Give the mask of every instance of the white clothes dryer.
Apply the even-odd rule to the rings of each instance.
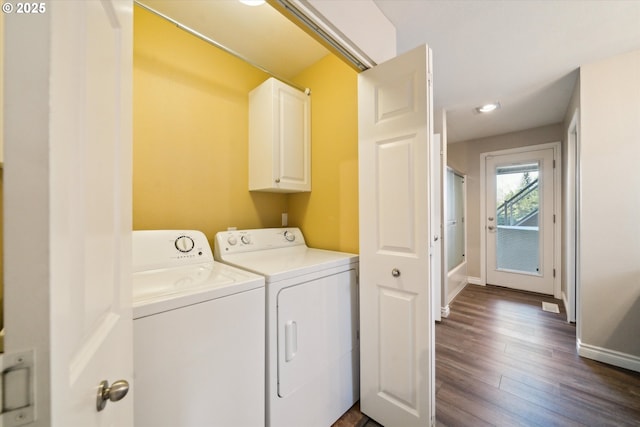
[[[136,427],[260,426],[264,424],[265,410],[265,345],[265,297],[263,277],[215,261],[205,234],[198,231],[154,230],[133,232],[134,387],[135,391],[134,422]]]
[[[359,399],[358,286],[358,255],[312,248],[305,244],[304,236],[298,228],[273,228],[269,229],[235,230],[217,233],[214,244],[214,255],[217,260],[264,276],[266,283],[266,427],[329,427]]]

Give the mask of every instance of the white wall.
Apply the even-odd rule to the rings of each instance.
[[[640,371],[640,341],[638,329],[640,324],[640,63],[640,50],[581,67],[580,98],[581,135],[580,158],[581,174],[580,279],[580,308],[581,318],[580,354],[589,357]]]

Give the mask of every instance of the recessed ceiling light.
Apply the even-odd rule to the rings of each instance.
[[[265,0],[240,0],[240,2],[246,5],[251,6],[259,6],[265,3]]]
[[[476,107],[475,110],[479,113],[487,113],[495,110],[500,108],[500,103],[498,102],[494,102],[496,103],[491,103],[483,105],[479,107]]]

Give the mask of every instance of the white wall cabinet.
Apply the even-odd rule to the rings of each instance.
[[[249,93],[249,190],[271,192],[311,192],[310,155],[310,96],[303,92],[273,78],[270,78]]]

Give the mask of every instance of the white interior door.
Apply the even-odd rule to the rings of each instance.
[[[133,382],[133,343],[131,303],[131,198],[132,176],[131,147],[132,95],[132,3],[124,0],[94,0],[85,2],[59,2],[52,7],[53,23],[52,57],[61,59],[52,62],[51,112],[53,129],[51,133],[51,224],[52,308],[51,366],[54,389],[52,396],[53,421],[57,425],[109,426],[133,426],[133,396],[112,403],[99,413],[96,408],[97,387],[104,379],[111,385],[118,380]]]
[[[486,156],[486,241],[487,283],[523,290],[547,294],[554,294],[554,252],[555,220],[554,148],[548,148],[507,154]]]
[[[5,224],[11,231],[4,235],[16,250],[6,259],[7,293],[12,296],[7,321],[7,349],[35,348],[36,426],[133,426],[133,397],[131,392],[119,403],[110,402],[102,412],[96,409],[100,381],[133,380],[131,296],[131,164],[132,2],[123,0],[43,2],[38,16],[9,15],[5,17],[7,36],[5,81],[11,88],[5,92],[5,105],[9,105],[10,126],[6,127]]]
[[[434,326],[429,278],[430,217],[429,206],[430,140],[432,136],[432,115],[430,49],[422,46],[360,74],[358,79],[359,105],[360,267],[361,385],[361,410],[386,427],[428,426],[434,413],[435,398],[434,385]]]

